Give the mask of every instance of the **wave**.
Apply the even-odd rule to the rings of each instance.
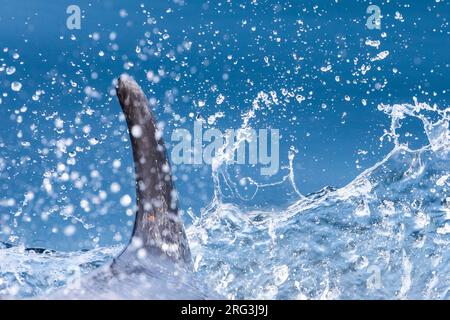
[[[379,109],[391,117],[391,127],[382,138],[392,140],[395,146],[391,152],[381,161],[365,171],[347,185],[339,189],[328,187],[314,194],[303,197],[283,210],[260,210],[243,212],[240,206],[222,202],[219,197],[188,231],[195,258],[195,269],[220,293],[231,299],[256,298],[279,299],[293,299],[424,298],[449,299],[450,216],[449,115],[450,108],[443,109],[414,101],[414,104],[380,105]],[[430,144],[414,151],[399,141],[400,136],[397,132],[406,116],[421,119]]]

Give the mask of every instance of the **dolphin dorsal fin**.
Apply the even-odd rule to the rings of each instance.
[[[143,91],[133,78],[126,74],[122,74],[118,79],[117,90],[117,95],[126,119],[131,141],[135,169],[137,202],[137,212],[131,242],[125,251],[132,247],[138,246],[161,256],[167,256],[177,262],[190,263],[191,259],[190,251],[183,224],[178,208],[178,200],[172,179],[171,170],[161,132],[157,130],[155,118],[152,113],[147,99]]]

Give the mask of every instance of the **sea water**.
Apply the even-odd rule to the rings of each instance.
[[[414,104],[380,105],[379,110],[391,118],[392,126],[381,139],[394,139],[395,147],[382,160],[362,173],[346,186],[339,188],[328,187],[309,195],[298,195],[298,199],[284,208],[266,210],[246,209],[221,200],[222,191],[217,183],[215,196],[208,208],[201,213],[187,229],[193,257],[193,268],[199,279],[221,296],[231,299],[415,299],[449,299],[450,237],[450,133],[449,128],[450,110],[414,101]],[[118,245],[85,251],[36,253],[19,246],[0,249],[0,293],[5,296],[17,298],[41,297],[108,262],[122,250],[123,246]],[[405,117],[414,117],[421,120],[430,143],[419,149],[413,150],[398,142],[398,129]],[[222,175],[227,166],[225,162],[214,171],[214,175]],[[255,192],[270,192],[275,185],[263,187]],[[287,176],[281,183],[293,183]]]

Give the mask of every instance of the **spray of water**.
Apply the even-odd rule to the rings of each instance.
[[[242,210],[239,206],[221,201],[217,196],[202,216],[196,219],[188,231],[195,258],[195,268],[218,292],[229,298],[313,298],[448,298],[449,283],[447,279],[449,260],[450,205],[449,192],[449,108],[443,109],[413,100],[414,104],[379,105],[379,109],[391,118],[391,126],[380,139],[394,141],[394,148],[382,160],[363,172],[350,183],[339,189],[327,188],[306,197],[301,195],[295,185],[292,167],[293,153],[289,154],[290,164],[289,174],[285,178],[299,195],[298,201],[281,210]],[[399,130],[405,117],[413,117],[422,121],[430,144],[414,151],[401,142]],[[226,162],[219,155],[220,171],[226,171]],[[216,177],[216,195],[222,194]],[[248,127],[248,118],[244,118],[243,128]]]
[[[219,294],[230,299],[253,298],[270,299],[395,298],[399,299],[418,298],[448,299],[450,286],[448,279],[450,264],[450,200],[448,196],[450,185],[449,153],[450,149],[449,110],[422,103],[381,105],[377,108],[391,118],[391,126],[379,140],[394,142],[394,147],[382,160],[363,172],[346,186],[337,189],[329,187],[307,196],[301,194],[294,182],[293,166],[295,150],[290,149],[288,174],[279,181],[262,185],[250,180],[257,187],[255,193],[267,191],[281,183],[291,183],[299,198],[285,208],[265,210],[260,208],[246,209],[223,199],[219,176],[226,178],[227,184],[235,193],[240,193],[227,174],[228,158],[242,140],[246,138],[245,132],[259,108],[258,100],[265,96],[259,94],[250,111],[243,117],[242,129],[236,141],[221,150],[213,163],[214,197],[208,207],[198,216],[192,215],[193,223],[187,230],[194,259],[194,269],[199,278]],[[0,272],[0,295],[12,297],[34,297],[70,282],[74,276],[82,275],[107,261],[120,251],[121,247],[107,247],[85,252],[35,254],[18,247],[0,249],[2,268]],[[401,142],[400,128],[407,117],[419,118],[430,142],[416,151]]]

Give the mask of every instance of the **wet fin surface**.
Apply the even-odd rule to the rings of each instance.
[[[178,262],[191,263],[191,255],[178,207],[178,200],[172,179],[171,170],[162,134],[157,128],[157,123],[149,107],[148,100],[139,85],[129,76],[124,74],[119,77],[117,88],[117,95],[126,119],[132,145],[133,158],[135,167],[136,182],[137,212],[131,242],[125,251],[144,249],[149,253],[167,257]]]

